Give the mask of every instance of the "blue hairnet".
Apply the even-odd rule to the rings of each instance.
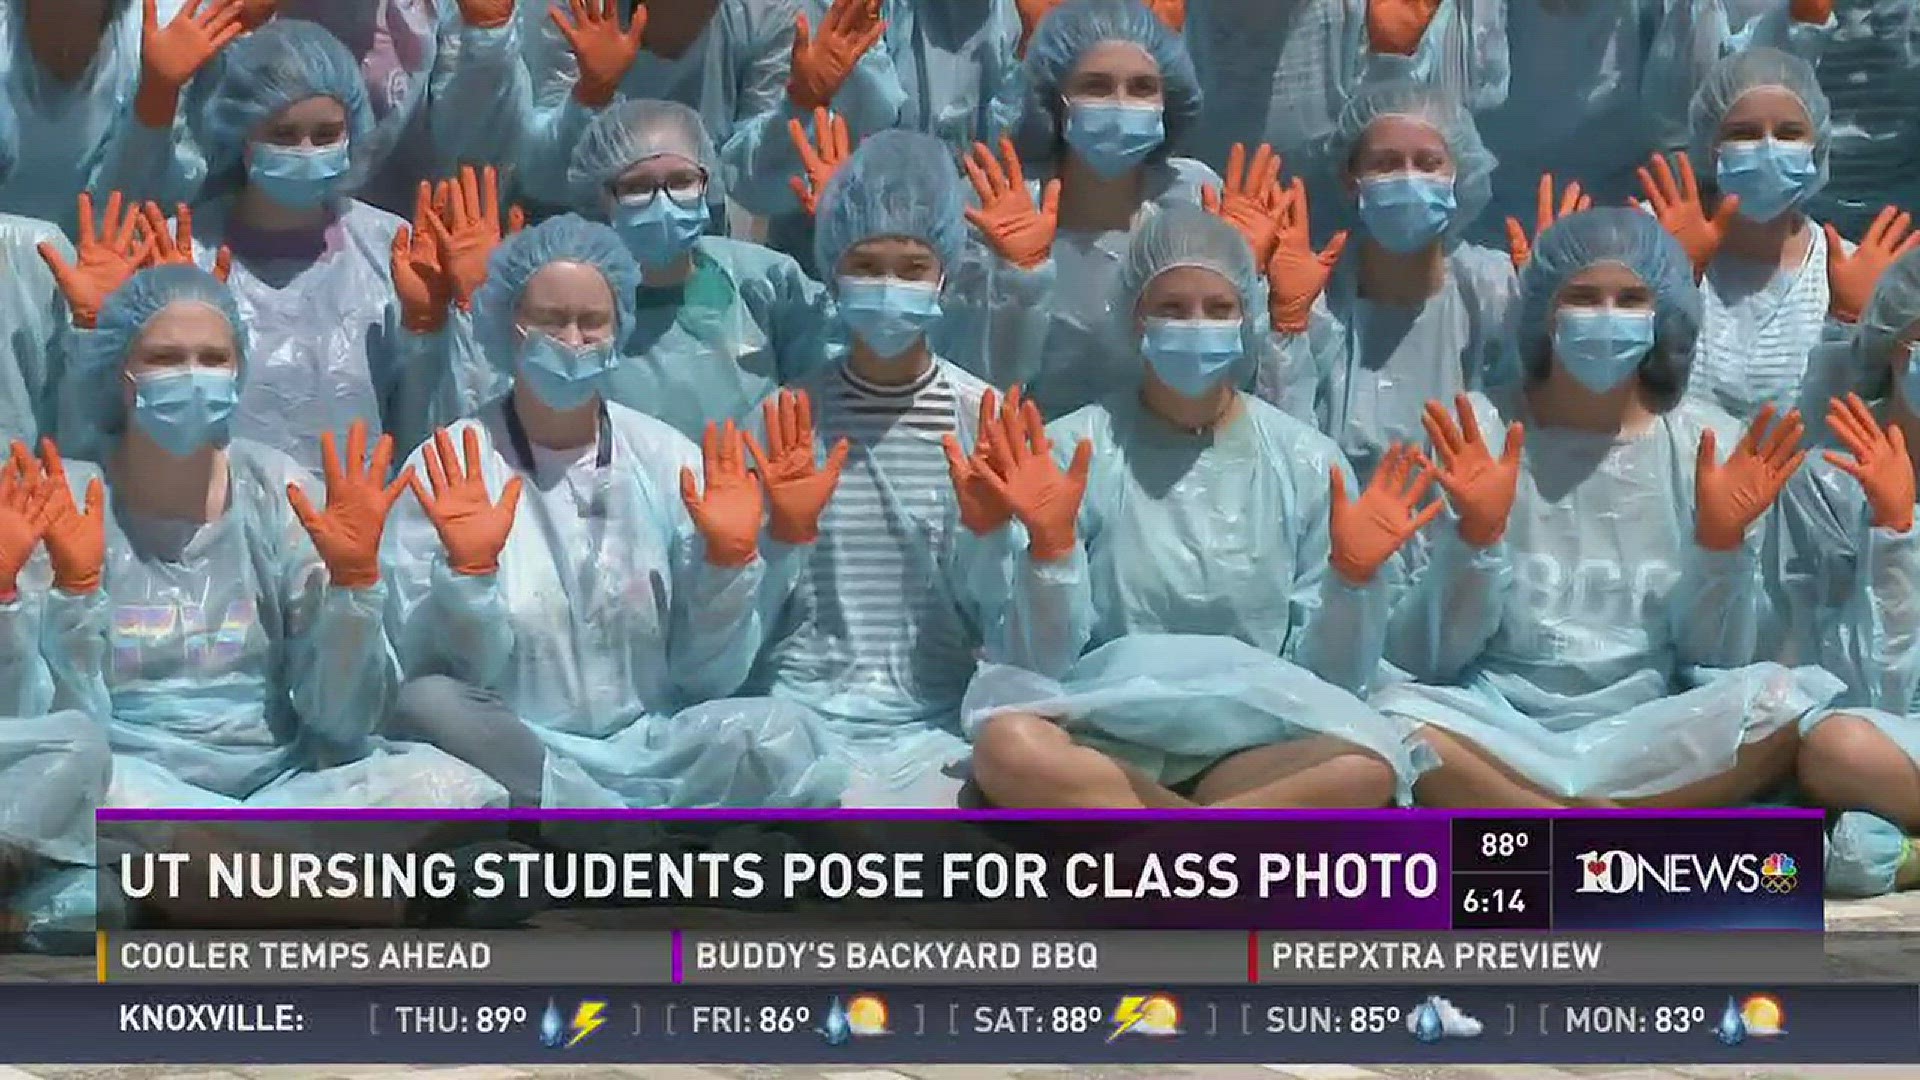
[[[1333,130],[1326,136],[1325,159],[1344,171],[1372,123],[1384,117],[1395,116],[1420,121],[1436,130],[1446,145],[1455,169],[1454,190],[1457,209],[1445,236],[1451,241],[1464,233],[1491,201],[1491,180],[1498,162],[1482,140],[1472,116],[1454,97],[1436,88],[1405,81],[1394,81],[1366,87],[1347,102]]]
[[[715,148],[699,113],[679,102],[649,99],[623,100],[600,112],[584,130],[573,151],[567,174],[573,204],[580,213],[599,219],[605,215],[604,199],[608,186],[635,165],[652,157],[669,154],[687,158],[706,170],[708,177],[707,200],[710,205],[724,206],[725,195],[722,171]]]
[[[220,56],[217,77],[203,106],[200,137],[207,158],[210,177],[237,172],[244,151],[259,126],[292,105],[318,96],[338,100],[346,110],[348,134],[357,167],[362,164],[363,144],[376,124],[359,63],[333,34],[318,24],[301,20],[279,18],[231,43]]]
[[[1023,71],[1028,90],[1016,136],[1022,161],[1047,164],[1057,158],[1063,131],[1063,88],[1083,55],[1097,44],[1116,41],[1137,45],[1158,65],[1163,85],[1165,141],[1146,159],[1151,163],[1166,159],[1201,113],[1202,94],[1198,77],[1184,40],[1137,0],[1068,0],[1045,16],[1028,45]]]
[[[1232,285],[1242,302],[1244,335],[1250,345],[1264,337],[1268,314],[1262,279],[1250,248],[1241,231],[1218,216],[1191,205],[1173,205],[1149,216],[1135,231],[1119,269],[1115,284],[1117,302],[1113,307],[1114,318],[1125,321],[1123,337],[1131,339],[1140,298],[1155,277],[1177,267],[1198,267],[1218,272]]]
[[[606,225],[592,222],[571,213],[546,220],[506,238],[490,257],[487,279],[474,299],[476,335],[487,356],[501,369],[512,371],[517,354],[515,327],[519,302],[530,280],[542,269],[558,261],[588,265],[598,271],[609,285],[615,304],[614,342],[621,343],[634,325],[636,294],[641,282],[641,270],[619,235]]]
[[[0,185],[4,185],[18,161],[20,146],[20,138],[16,112],[13,107],[10,94],[0,93]]]
[[[1563,217],[1536,240],[1530,260],[1520,278],[1520,312],[1516,340],[1528,379],[1544,378],[1550,364],[1552,317],[1558,293],[1572,276],[1600,262],[1621,263],[1633,271],[1654,293],[1656,343],[1637,371],[1643,385],[1659,394],[1670,408],[1684,389],[1701,320],[1701,300],[1688,256],[1652,216],[1636,209],[1605,206]]]
[[[967,226],[957,165],[945,144],[932,136],[906,129],[884,130],[862,140],[821,192],[815,220],[815,258],[819,275],[828,282],[836,280],[841,259],[856,244],[878,237],[905,237],[924,242],[933,249],[945,273],[951,274],[959,261]]]
[[[1859,323],[1856,344],[1860,360],[1860,385],[1863,392],[1873,393],[1884,389],[1897,354],[1899,341],[1909,328],[1920,321],[1920,249],[1900,257],[1880,277]]]
[[[74,403],[74,414],[96,425],[100,434],[117,435],[125,428],[120,372],[138,336],[153,318],[175,303],[201,303],[219,310],[231,329],[242,385],[247,373],[248,330],[230,288],[210,273],[191,264],[166,264],[138,272],[107,298],[102,307],[93,333],[81,335],[79,362],[63,384],[66,390],[92,399]],[[83,456],[85,452],[77,446],[73,452]]]
[[[1820,172],[1806,193],[1808,199],[1826,185],[1829,178],[1829,161],[1832,137],[1831,107],[1812,67],[1803,59],[1774,49],[1756,46],[1722,59],[1712,67],[1691,101],[1689,119],[1691,154],[1696,167],[1702,169],[1702,182],[1712,182],[1723,119],[1742,96],[1753,90],[1770,87],[1781,88],[1798,98],[1809,116],[1815,139],[1815,159]]]

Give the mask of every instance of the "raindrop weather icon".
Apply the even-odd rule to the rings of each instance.
[[[1445,1036],[1444,1025],[1437,1006],[1430,1000],[1426,1000],[1416,1007],[1413,1019],[1412,1032],[1415,1038],[1422,1043],[1434,1043],[1439,1041]]]
[[[1729,997],[1722,1015],[1714,1030],[1716,1038],[1723,1044],[1729,1046],[1736,1046],[1746,1041],[1748,1034],[1747,1025],[1738,1006],[1732,997]]]
[[[562,1045],[564,1033],[564,1024],[563,1019],[553,999],[549,999],[540,1021],[540,1038],[543,1045],[551,1049],[557,1049]]]
[[[842,1046],[851,1040],[852,1032],[847,1012],[843,1006],[840,998],[836,996],[832,1000],[822,1027],[814,1029],[829,1046]]]

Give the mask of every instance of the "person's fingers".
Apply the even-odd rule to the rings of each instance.
[[[1245,144],[1237,142],[1231,146],[1224,182],[1226,191],[1239,192],[1243,190],[1246,177],[1247,153]]]
[[[1556,219],[1578,212],[1583,198],[1581,183],[1576,179],[1570,183],[1564,192]]]
[[[365,421],[356,420],[349,427],[346,456],[340,461],[340,479],[350,483],[363,475],[366,459],[366,448],[368,433]],[[333,490],[330,483],[329,491]]]
[[[1525,428],[1521,422],[1516,421],[1509,424],[1507,431],[1502,453],[1502,461],[1512,464],[1517,464],[1523,454],[1525,437]]]
[[[332,492],[340,487],[344,479],[344,471],[341,467],[337,451],[336,439],[332,431],[326,431],[321,434],[321,441],[323,476],[327,491]]]
[[[1026,179],[1021,161],[1011,138],[1003,135],[1000,140],[1001,157],[1005,165],[1007,179],[1010,186],[1024,193],[1026,186]]]
[[[1678,160],[1681,185],[1681,194],[1684,199],[1691,202],[1698,202],[1700,197],[1698,182],[1688,154],[1684,151],[1676,151],[1674,157]]]
[[[97,237],[93,201],[89,192],[83,191],[77,197],[78,243],[84,245],[93,241]]]
[[[1778,409],[1770,403],[1762,407],[1746,429],[1737,445],[1737,452],[1756,452],[1771,428]]]
[[[499,511],[511,520],[515,514],[524,489],[524,482],[522,477],[516,475],[509,478],[504,485],[500,498],[496,504]]]
[[[1712,218],[1712,222],[1716,229],[1723,232],[1732,222],[1741,204],[1739,195],[1729,194],[1722,198]]]
[[[1903,430],[1898,424],[1887,426],[1887,437],[1895,462],[1904,467],[1906,462],[1910,460],[1907,454],[1907,446]]]
[[[960,160],[961,166],[981,204],[982,210],[994,202],[995,193],[990,180],[985,172],[972,156],[962,156]],[[982,149],[976,144],[975,156]]]
[[[810,214],[815,210],[816,205],[814,193],[808,183],[800,177],[795,176],[788,179],[789,186],[804,209]]]
[[[1041,214],[1047,221],[1057,223],[1062,186],[1062,181],[1057,178],[1048,181],[1043,190],[1042,197]],[[1916,243],[1920,243],[1920,237],[1916,237]]]
[[[287,496],[289,504],[304,527],[311,533],[317,533],[322,526],[322,521],[305,492],[298,484],[289,482],[287,486]]]
[[[445,492],[450,487],[444,455],[451,453],[451,443],[444,429],[436,431],[423,449],[422,459],[433,493],[437,495]],[[426,499],[421,502],[426,506]]]
[[[963,454],[956,436],[949,431],[942,436],[942,445],[951,478],[956,488],[961,486],[972,471],[972,466]]]
[[[146,225],[147,235],[154,240],[158,253],[164,258],[170,256],[176,248],[175,240],[166,228],[165,218],[159,207],[150,201],[140,205],[137,212]]]
[[[232,260],[232,252],[227,246],[223,245],[216,251],[214,268],[212,272],[216,279],[224,283],[230,279]]]
[[[1506,220],[1506,229],[1511,257],[1515,263],[1524,263],[1530,256],[1530,243],[1524,229],[1516,218],[1509,216]]]
[[[1861,482],[1864,486],[1867,481],[1867,468],[1852,457],[1831,451],[1823,451],[1822,456],[1829,464],[1853,477],[1857,481]]]
[[[1000,161],[995,156],[992,150],[985,145],[977,143],[981,168],[993,183],[995,192],[1009,191],[1011,187],[1008,176]]]
[[[763,483],[770,482],[773,475],[767,456],[753,432],[745,432],[742,437],[749,457],[753,463],[753,469],[760,477]]]
[[[1429,525],[1441,512],[1446,504],[1440,500],[1435,500],[1423,507],[1411,520],[1408,535],[1419,532]]]
[[[1718,468],[1717,435],[1710,427],[1702,433],[1698,446],[1696,457],[1696,477],[1707,474]]]
[[[1329,469],[1329,500],[1330,508],[1336,512],[1347,505],[1349,500],[1344,472],[1340,466],[1336,465]]]
[[[1067,473],[1068,478],[1077,487],[1084,489],[1090,469],[1093,446],[1090,440],[1082,439],[1077,441]]]
[[[814,435],[814,425],[810,395],[804,390],[794,391],[796,425],[792,436],[797,440],[810,446]]]
[[[1885,206],[1873,219],[1861,240],[1861,247],[1877,246],[1887,227],[1893,219],[1895,212],[1895,208],[1891,206]]]
[[[464,448],[465,458],[464,479],[470,483],[482,483],[484,479],[483,464],[480,447],[479,430],[476,425],[469,425],[464,432]]]
[[[1822,224],[1822,228],[1827,240],[1828,250],[1830,260],[1846,258],[1843,239],[1837,229],[1830,223]]]
[[[702,498],[699,486],[693,472],[690,467],[682,466],[680,470],[680,485],[681,497],[690,510],[697,511],[702,504]]]
[[[1221,196],[1219,191],[1211,185],[1202,185],[1200,190],[1202,207],[1207,213],[1217,215],[1221,214]]]
[[[1465,393],[1456,395],[1454,405],[1460,420],[1460,433],[1466,444],[1484,444],[1484,437],[1478,422],[1477,415],[1470,398]]]
[[[420,482],[414,470],[408,469],[404,475],[407,489],[411,492],[416,502],[421,506],[423,511],[430,520],[434,517],[435,507],[434,501]]]
[[[1446,441],[1447,433],[1441,428],[1441,421],[1437,420],[1434,414],[1434,407],[1430,404],[1421,418],[1421,422],[1441,461],[1443,468],[1449,472],[1454,470],[1457,460],[1457,454]]]
[[[851,142],[850,129],[845,119],[837,114],[828,114],[828,128],[832,137],[833,161],[836,165],[851,155]]]
[[[389,512],[400,497],[409,487],[414,474],[414,470],[410,465],[385,488],[383,495],[384,507]]]
[[[1342,230],[1334,235],[1326,247],[1317,258],[1324,267],[1330,267],[1338,263],[1349,239],[1349,232]]]
[[[1797,410],[1788,413],[1769,435],[1759,451],[1765,460],[1773,461],[1784,457],[1788,449],[1797,444],[1799,437],[1804,432],[1804,425]]]
[[[835,444],[830,452],[825,466],[822,472],[828,475],[838,476],[845,464],[851,450],[850,441],[843,436]]]
[[[482,171],[482,186],[483,208],[487,220],[497,225],[501,224],[498,172],[494,166],[488,165]]]
[[[1554,221],[1554,176],[1550,173],[1544,173],[1540,176],[1536,189],[1536,233],[1545,231]]]

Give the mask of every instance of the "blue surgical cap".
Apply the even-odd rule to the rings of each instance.
[[[1800,58],[1771,48],[1755,47],[1720,60],[1710,70],[1691,101],[1689,122],[1692,161],[1702,170],[1702,183],[1711,183],[1717,166],[1716,154],[1724,119],[1741,97],[1751,91],[1768,87],[1783,89],[1800,100],[1809,117],[1815,140],[1815,159],[1820,171],[1804,197],[1809,198],[1825,186],[1829,178],[1829,161],[1832,137],[1831,107],[1812,67]]]
[[[4,185],[17,163],[20,149],[20,136],[16,114],[12,104],[10,94],[0,93],[0,185]]]
[[[334,98],[347,113],[348,138],[358,167],[364,166],[364,142],[375,126],[375,119],[358,62],[331,32],[317,24],[301,20],[279,18],[231,43],[219,57],[216,79],[202,108],[200,137],[211,177],[231,177],[240,170],[244,152],[259,126],[289,107],[316,97]]]
[[[1652,215],[1630,208],[1606,206],[1563,217],[1538,238],[1520,281],[1520,307],[1516,339],[1524,372],[1530,380],[1544,378],[1550,366],[1552,318],[1558,294],[1572,277],[1597,263],[1618,263],[1630,269],[1654,292],[1655,344],[1638,371],[1642,384],[1663,397],[1663,409],[1676,404],[1686,384],[1701,319],[1701,300],[1688,256]]]
[[[574,149],[567,174],[572,203],[581,214],[600,219],[606,215],[605,199],[609,186],[636,164],[659,155],[676,155],[698,164],[708,174],[707,200],[710,206],[724,208],[725,200],[723,177],[716,150],[699,114],[682,103],[660,100],[638,99],[621,101],[600,112],[585,129]]]
[[[619,236],[611,228],[571,213],[546,220],[506,238],[490,257],[487,279],[474,299],[476,335],[488,358],[504,371],[513,372],[518,350],[515,329],[520,299],[532,278],[544,268],[559,261],[591,266],[601,274],[612,292],[615,305],[614,340],[618,349],[635,323],[636,294],[641,282],[641,270]]]
[[[78,362],[62,386],[83,398],[62,411],[95,425],[95,431],[77,433],[68,440],[81,443],[68,449],[77,456],[93,456],[107,449],[101,437],[119,435],[126,428],[120,374],[138,336],[155,316],[176,303],[200,303],[218,310],[232,330],[241,378],[245,380],[248,332],[230,288],[210,273],[190,264],[165,264],[136,273],[107,298],[97,319],[95,332],[81,335]]]
[[[1899,351],[1898,344],[1909,328],[1920,322],[1920,249],[1900,257],[1880,277],[1860,321],[1856,341],[1859,358],[1859,386],[1862,393],[1878,396],[1884,393]]]
[[[1022,161],[1045,165],[1057,159],[1063,131],[1064,87],[1086,51],[1104,42],[1122,42],[1138,46],[1152,58],[1159,70],[1163,86],[1165,140],[1146,159],[1153,163],[1167,158],[1200,114],[1202,95],[1196,69],[1183,39],[1138,0],[1068,0],[1048,13],[1035,31],[1027,49],[1023,72],[1028,91],[1016,137]]]
[[[1116,278],[1113,316],[1124,322],[1123,336],[1133,338],[1133,320],[1137,317],[1139,301],[1151,282],[1163,272],[1182,267],[1197,267],[1217,272],[1231,284],[1242,301],[1244,337],[1249,344],[1248,355],[1253,355],[1255,343],[1264,340],[1269,317],[1262,278],[1246,239],[1237,228],[1216,215],[1189,205],[1174,205],[1150,215],[1135,231]]]
[[[1455,168],[1454,191],[1457,208],[1445,237],[1450,241],[1460,237],[1491,201],[1491,180],[1498,161],[1482,141],[1471,114],[1453,96],[1434,88],[1410,82],[1394,81],[1367,87],[1348,101],[1334,129],[1328,135],[1324,157],[1337,168],[1346,171],[1371,124],[1384,117],[1402,117],[1422,123],[1439,132]]]
[[[884,237],[903,237],[927,243],[949,275],[957,265],[966,234],[966,222],[957,164],[945,144],[932,136],[908,130],[883,130],[861,141],[851,156],[840,166],[820,195],[815,221],[815,255],[818,274],[829,283],[837,279],[840,262],[849,249],[866,240]]]

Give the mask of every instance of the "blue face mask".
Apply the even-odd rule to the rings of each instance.
[[[903,354],[925,335],[942,314],[938,286],[931,283],[906,281],[893,278],[860,278],[842,276],[838,283],[838,306],[841,318],[858,339],[877,355],[889,359]]]
[[[231,418],[238,402],[237,375],[234,371],[197,367],[146,374],[135,378],[134,421],[143,432],[169,454],[183,458],[210,444],[223,445],[228,441]]]
[[[705,197],[689,206],[682,206],[664,193],[657,193],[642,206],[637,200],[617,202],[612,211],[612,224],[636,259],[645,267],[659,267],[672,263],[690,250],[696,241],[706,232],[710,219]]]
[[[320,205],[337,191],[351,164],[348,143],[343,141],[333,145],[311,149],[257,143],[253,145],[248,168],[249,182],[275,203],[293,209],[309,209]]]
[[[551,408],[563,411],[581,408],[593,400],[601,391],[607,377],[618,364],[612,340],[572,347],[541,331],[527,331],[520,353],[520,373],[538,399]]]
[[[1149,318],[1141,342],[1141,351],[1159,380],[1178,393],[1189,398],[1202,397],[1228,375],[1245,351],[1241,322],[1237,320],[1184,320]]]
[[[1370,177],[1359,185],[1359,212],[1370,236],[1391,253],[1406,255],[1423,249],[1438,239],[1450,223],[1457,206],[1452,178],[1412,172]]]
[[[1764,223],[1773,220],[1803,200],[1818,174],[1813,145],[1809,143],[1768,139],[1722,143],[1718,149],[1717,178],[1721,192],[1740,197],[1739,215],[1751,221]]]
[[[1655,344],[1654,312],[1647,310],[1621,310],[1610,308],[1561,308],[1557,314],[1553,340],[1555,355],[1577,382],[1597,395],[1610,392],[1631,376]]]
[[[1102,101],[1081,101],[1067,103],[1066,141],[1088,166],[1104,178],[1116,177],[1138,165],[1165,140],[1163,109],[1160,105],[1133,105]]]

